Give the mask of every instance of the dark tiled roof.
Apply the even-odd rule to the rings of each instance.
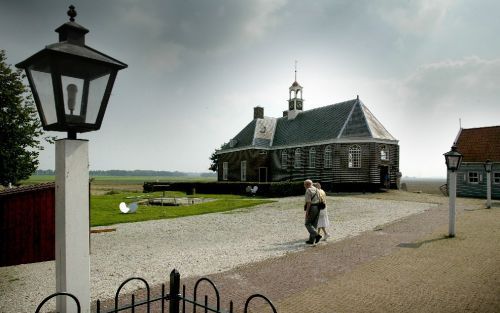
[[[231,147],[232,146],[228,143],[227,143],[221,147],[221,151],[222,150],[233,148],[243,147],[252,145],[255,128],[256,123],[256,119],[254,119],[248,124],[233,138],[235,141],[235,145]]]
[[[249,147],[270,147],[289,146],[308,144],[309,143],[327,141],[339,138],[373,138],[397,141],[373,115],[359,99],[354,99],[348,101],[321,107],[299,113],[294,119],[290,119],[283,117],[276,119],[276,127],[272,141],[254,138],[257,119],[253,120],[234,137],[236,144],[232,146],[229,144],[224,145],[220,151]]]
[[[461,129],[456,143],[457,147],[457,151],[463,155],[463,162],[484,162],[489,159],[491,161],[500,162],[500,126],[495,126],[491,127],[486,127],[465,129]]]
[[[298,114],[296,118],[290,120],[286,117],[278,118],[277,125],[273,143],[274,146],[289,145],[300,144],[310,142],[326,140],[337,138],[343,127],[356,100],[352,100],[341,103],[326,106],[302,112]]]

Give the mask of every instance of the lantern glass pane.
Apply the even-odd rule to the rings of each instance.
[[[452,169],[457,169],[458,165],[458,162],[459,158],[454,156],[450,156],[448,157],[449,163],[449,168]]]
[[[44,70],[34,70],[33,68],[29,68],[30,74],[33,80],[34,86],[36,90],[32,92],[37,94],[40,101],[40,105],[43,112],[38,112],[43,116],[42,121],[45,120],[45,124],[49,125],[57,123],[57,115],[56,113],[54,93],[51,74],[48,69]]]
[[[71,123],[72,122],[83,121],[86,113],[85,106],[83,105],[84,83],[83,79],[67,76],[61,76],[62,88],[64,103],[64,108],[67,120]]]
[[[88,104],[88,109],[86,117],[86,123],[92,123],[92,124],[96,123],[97,118],[101,107],[104,95],[110,76],[109,74],[98,78],[91,80],[89,85]]]

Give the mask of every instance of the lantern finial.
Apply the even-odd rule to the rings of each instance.
[[[75,17],[77,16],[77,13],[74,6],[72,5],[70,5],[69,8],[68,12],[67,10],[67,14],[70,18],[70,21],[73,22],[75,21]]]

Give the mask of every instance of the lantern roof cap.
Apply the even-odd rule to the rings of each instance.
[[[77,14],[74,6],[71,5],[67,13],[70,18],[70,21],[65,23],[56,29],[55,31],[59,33],[59,41],[60,42],[48,45],[42,50],[16,65],[19,68],[26,68],[36,61],[51,55],[57,54],[61,57],[61,54],[82,57],[94,61],[106,63],[119,69],[123,69],[128,66],[124,63],[119,61],[105,54],[85,45],[85,35],[90,30],[75,22],[75,18]]]
[[[33,63],[37,62],[38,59],[43,59],[47,56],[56,54],[60,55],[62,54],[76,56],[81,57],[95,61],[100,62],[106,63],[119,69],[124,69],[128,65],[111,57],[88,46],[82,46],[66,42],[60,42],[48,45],[46,47],[20,63],[16,64],[16,67],[21,68],[27,68]]]

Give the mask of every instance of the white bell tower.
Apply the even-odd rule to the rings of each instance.
[[[295,61],[295,79],[293,83],[289,88],[289,92],[288,109],[287,116],[289,120],[295,118],[303,109],[303,104],[302,91],[303,87],[297,82],[297,61]]]

